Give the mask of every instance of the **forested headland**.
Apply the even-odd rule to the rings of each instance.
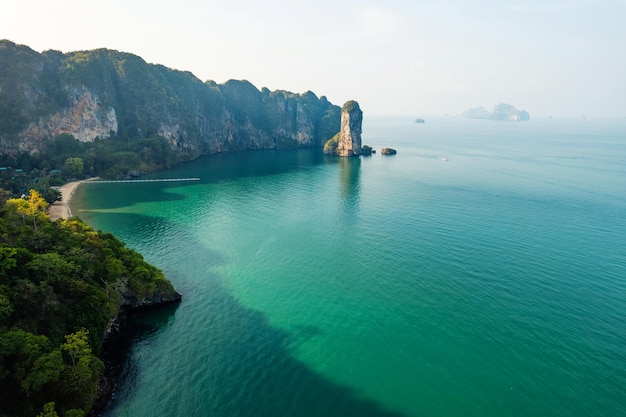
[[[177,301],[180,297],[160,270],[144,261],[141,255],[110,234],[94,230],[77,218],[51,221],[46,213],[48,203],[35,191],[30,191],[25,197],[6,200],[0,210],[0,416],[25,417],[80,417],[88,414],[98,393],[98,381],[104,368],[100,355],[104,337],[113,319],[125,308],[140,304]]]

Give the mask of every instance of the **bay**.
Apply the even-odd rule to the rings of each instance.
[[[244,152],[209,156],[147,178],[199,177],[199,182],[171,183],[90,184],[79,187],[72,201],[72,211],[96,228],[114,233],[164,271],[184,297],[180,307],[141,318],[118,395],[106,411],[107,416],[520,416],[615,416],[626,415],[626,120],[535,120],[513,123],[444,118],[416,124],[405,118],[369,118],[365,115],[362,141],[378,149],[385,145],[397,149],[398,155],[343,159],[324,156],[316,149]]]

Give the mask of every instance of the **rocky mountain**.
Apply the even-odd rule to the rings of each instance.
[[[510,104],[500,103],[494,107],[494,111],[490,113],[485,107],[477,107],[466,110],[462,115],[464,117],[474,119],[487,119],[503,121],[525,121],[530,119],[530,116],[528,112],[524,110],[519,110]]]
[[[0,40],[0,154],[39,151],[46,141],[66,133],[83,142],[114,137],[130,141],[157,136],[164,137],[182,159],[191,159],[203,154],[240,150],[306,147],[320,147],[340,130],[340,108],[309,91],[303,94],[280,91],[259,90],[249,82],[232,80],[220,85],[212,81],[202,82],[191,73],[169,69],[161,65],[149,64],[137,55],[105,49],[64,53],[52,50],[41,53],[6,40]]]

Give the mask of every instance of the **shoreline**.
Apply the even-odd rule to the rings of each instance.
[[[130,353],[137,340],[137,335],[146,331],[133,326],[133,319],[144,314],[148,314],[152,311],[162,311],[169,315],[177,309],[182,297],[177,293],[179,297],[172,300],[138,308],[122,309],[110,323],[110,328],[105,334],[101,347],[101,353],[97,356],[104,362],[104,369],[99,377],[97,394],[90,411],[85,417],[100,417],[115,404],[115,400],[121,383],[128,375],[128,362],[130,358]]]
[[[99,177],[95,177],[89,179],[70,182],[63,185],[59,188],[61,195],[61,200],[55,202],[49,206],[48,213],[51,220],[67,219],[73,216],[69,205],[73,195],[76,190],[82,183],[99,179]]]

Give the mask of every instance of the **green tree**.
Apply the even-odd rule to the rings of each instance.
[[[68,366],[63,373],[64,390],[67,398],[71,399],[70,404],[77,406],[82,410],[89,411],[97,394],[97,380],[104,367],[103,363],[93,354],[88,342],[88,331],[82,328],[78,332],[65,336],[67,342],[61,345],[61,349],[68,354],[72,362],[72,366]]]
[[[82,176],[83,172],[84,165],[83,163],[83,159],[78,157],[71,157],[66,159],[63,167],[64,172],[70,177],[74,178]]]
[[[66,342],[61,345],[61,349],[68,354],[71,360],[73,367],[84,357],[89,357],[91,354],[91,348],[88,343],[88,332],[86,329],[82,329],[74,333],[65,336]]]
[[[27,402],[31,405],[37,404],[38,400],[42,399],[44,385],[58,381],[65,367],[59,349],[53,350],[47,337],[43,335],[37,335],[18,329],[3,333],[0,337],[0,384],[5,403],[8,396],[14,404],[4,404],[14,407],[18,404]],[[8,414],[15,414],[10,410]]]
[[[27,265],[27,267],[35,276],[43,278],[47,280],[57,280],[65,278],[74,272],[74,266],[63,257],[57,253],[53,252],[42,254],[35,254],[32,259]]]
[[[0,286],[0,328],[4,322],[10,317],[13,311],[13,307],[10,300],[4,292],[5,290]]]
[[[49,205],[37,190],[30,190],[29,195],[24,198],[15,198],[7,201],[7,205],[14,208],[17,213],[21,216],[24,222],[26,218],[32,218],[34,228],[37,232],[39,221],[43,218],[47,218],[46,210]]]
[[[24,390],[29,393],[34,391],[38,391],[46,384],[50,382],[55,382],[59,380],[61,374],[66,367],[63,361],[62,355],[60,349],[56,349],[51,352],[41,356],[35,360],[31,369],[22,382],[21,385]]]
[[[10,247],[0,246],[0,282],[3,282],[8,276],[10,270],[16,267],[17,263],[15,256],[17,253],[17,249]]]
[[[54,402],[50,402],[43,405],[43,411],[36,416],[38,417],[59,417],[56,411],[55,410],[55,404]]]

